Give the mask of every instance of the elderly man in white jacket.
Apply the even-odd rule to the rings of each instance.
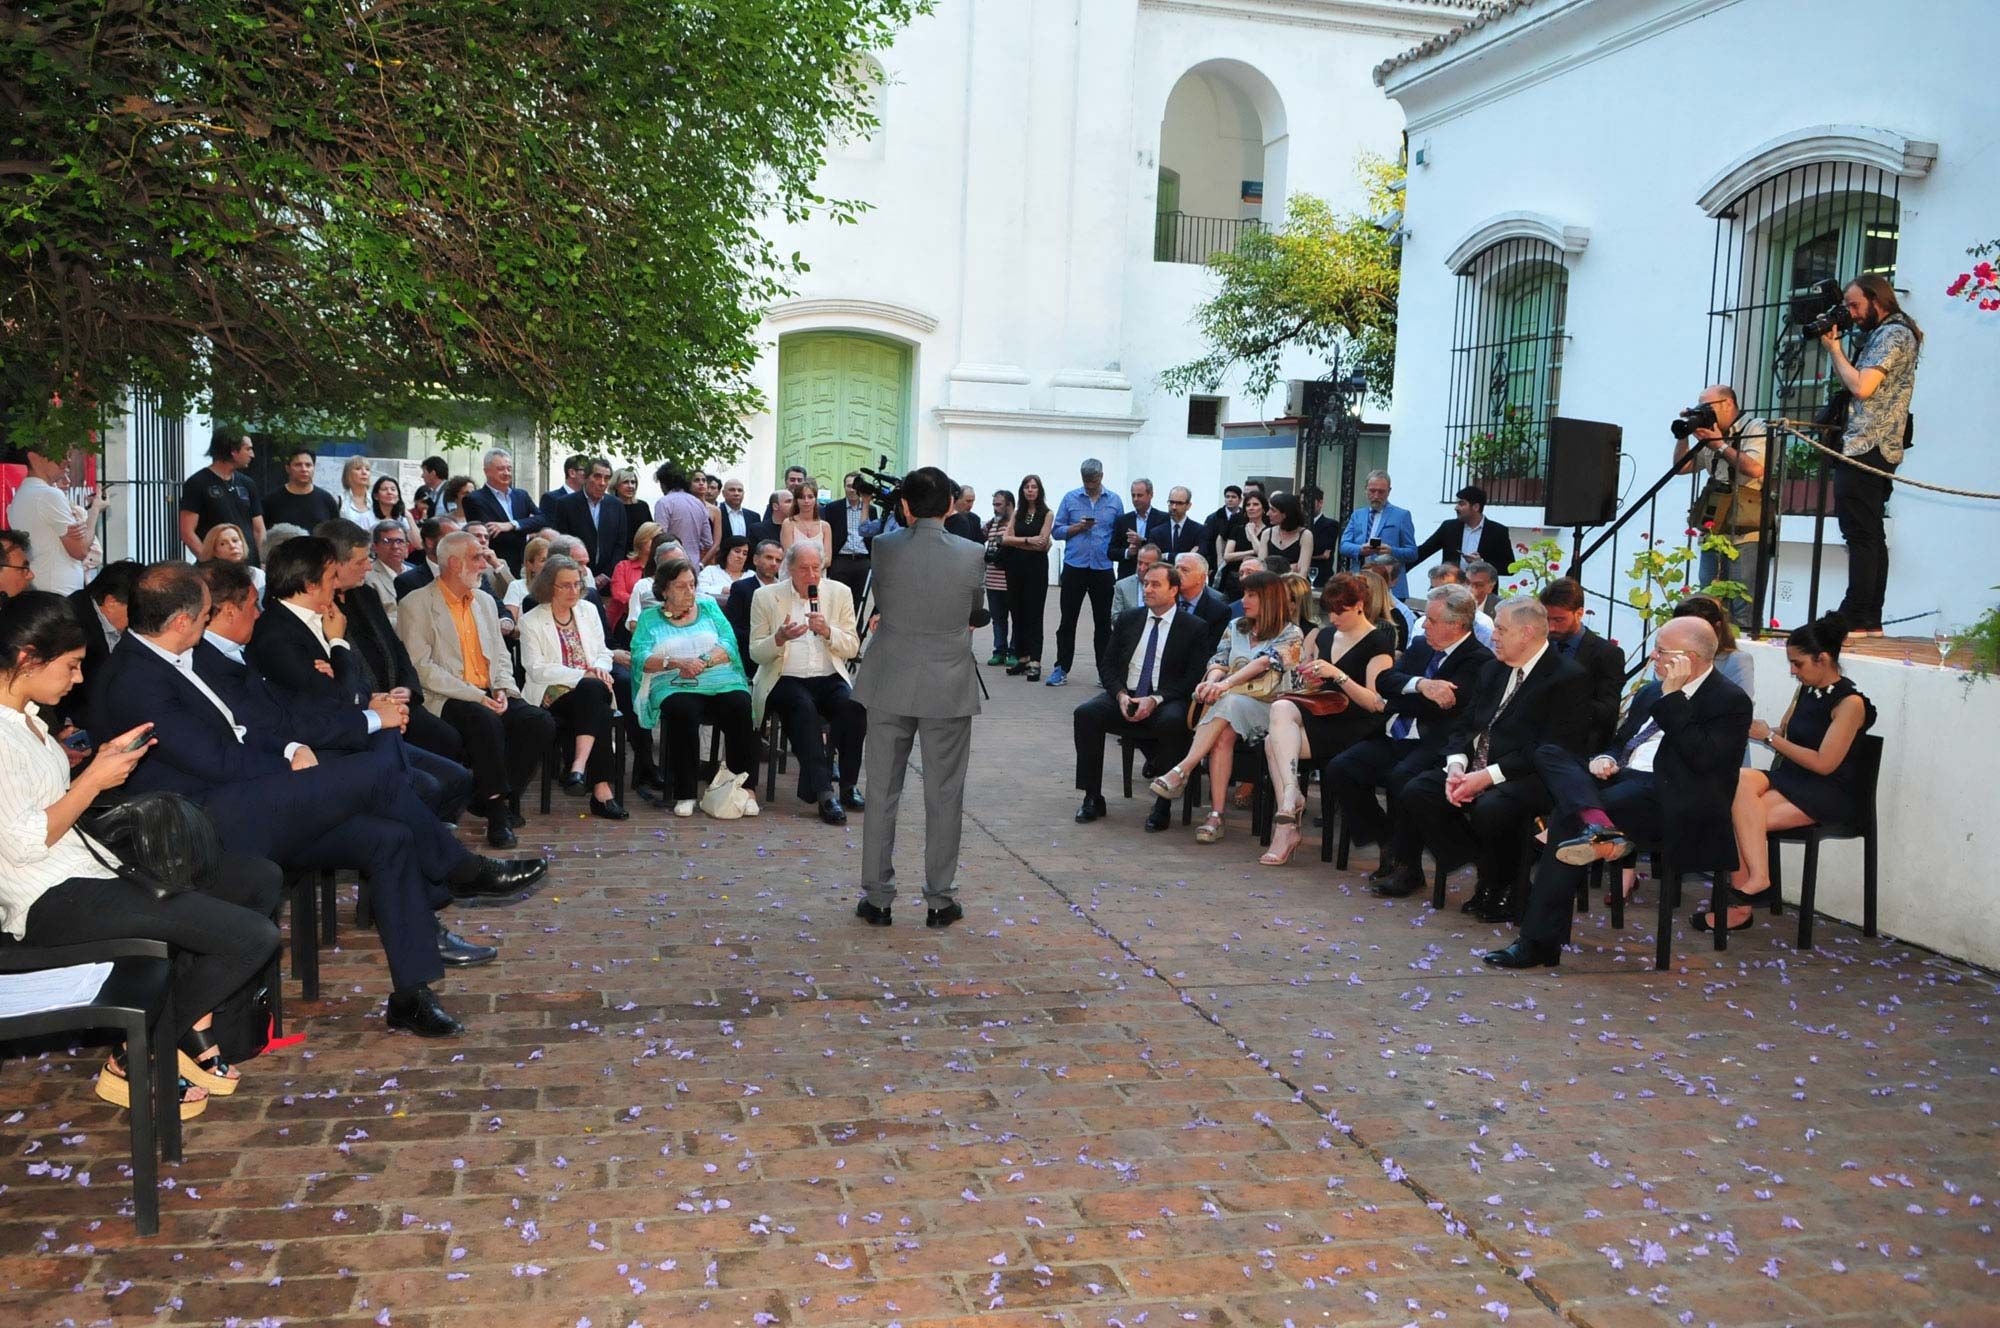
[[[606,644],[599,612],[584,600],[585,572],[573,558],[555,553],[545,560],[529,592],[538,604],[521,619],[519,640],[525,681],[523,694],[531,703],[543,706],[573,738],[571,765],[558,781],[565,793],[576,794],[589,787],[591,815],[621,821],[630,815],[614,795],[611,781],[617,756],[612,740],[615,721],[611,654]]]
[[[848,809],[861,810],[864,801],[855,786],[861,773],[868,712],[851,694],[850,662],[860,653],[852,592],[841,582],[822,579],[822,550],[817,542],[799,541],[785,553],[785,575],[752,595],[749,653],[758,666],[752,692],[753,722],[760,723],[767,709],[777,716],[800,766],[799,797],[818,806],[820,819],[831,825],[846,824]],[[830,732],[832,749],[837,754],[840,794],[836,797],[822,721]]]

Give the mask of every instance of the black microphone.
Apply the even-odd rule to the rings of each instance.
[[[816,581],[808,584],[807,593],[809,611],[813,613],[819,613],[819,585]]]

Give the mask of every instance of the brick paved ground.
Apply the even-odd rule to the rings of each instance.
[[[1559,976],[1499,975],[1475,960],[1499,933],[1409,902],[1385,903],[1305,856],[1287,870],[1258,869],[1242,817],[1217,847],[1139,832],[1141,805],[1116,799],[1110,824],[1073,826],[1068,711],[1088,690],[1033,687],[989,673],[998,695],[979,724],[963,868],[967,923],[932,934],[913,898],[887,933],[851,918],[859,838],[802,817],[789,797],[756,822],[675,822],[648,809],[622,830],[570,817],[532,825],[557,861],[551,886],[522,907],[463,914],[464,929],[503,946],[503,963],[446,981],[446,1000],[473,1025],[462,1042],[426,1043],[380,1031],[381,963],[372,939],[345,932],[322,1003],[291,1006],[308,1044],[250,1066],[246,1088],[192,1125],[155,1240],[134,1238],[121,1185],[123,1120],[88,1094],[95,1058],[10,1061],[0,1077],[0,1324],[215,1323],[570,1325],[1084,1325],[1723,1324],[2000,1324],[1989,1199],[1996,1194],[1994,976],[1834,926],[1803,956],[1768,922],[1737,938],[1724,964],[1684,935],[1673,971],[1652,973],[1643,917],[1622,938],[1594,911]],[[906,879],[921,837],[905,820]]]

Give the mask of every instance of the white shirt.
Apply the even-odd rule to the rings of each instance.
[[[733,508],[726,504],[721,504],[720,509],[722,516],[725,534],[747,537],[749,522],[748,515],[742,508]]]
[[[1461,555],[1462,560],[1478,559],[1478,547],[1484,527],[1483,520],[1479,527],[1464,526],[1462,530]]]
[[[62,537],[76,524],[77,514],[67,495],[47,482],[31,475],[23,480],[8,508],[8,520],[30,537],[30,564],[35,574],[35,589],[66,595],[83,588],[87,579],[84,561],[72,558],[62,544]]]
[[[324,619],[321,613],[287,600],[282,602],[281,606],[289,611],[308,627],[316,641],[329,656],[335,646],[346,647],[344,639],[327,637],[324,627]]]
[[[1474,639],[1469,632],[1450,646],[1436,653],[1440,671],[1451,655],[1468,640]],[[1420,723],[1414,716],[1408,717],[1410,722],[1406,740],[1414,740],[1420,736]],[[1422,681],[1427,680],[1428,675],[1424,678],[1413,678],[1407,682],[1402,690],[1405,695],[1415,694],[1419,691],[1418,684]],[[1392,729],[1399,716],[1390,716],[1384,724],[1385,735]]]
[[[808,678],[824,676],[835,672],[827,646],[826,639],[809,630],[806,634],[782,645],[780,676]],[[810,610],[809,600],[798,596],[794,586],[794,601],[786,622],[805,626]]]
[[[1665,733],[1650,719],[1646,722],[1653,724],[1652,731],[1630,754],[1622,764],[1621,768],[1650,774],[1655,768],[1655,761]],[[1679,694],[1691,699],[1702,684],[1714,671],[1712,667],[1691,678],[1681,688]]]
[[[1141,629],[1139,644],[1130,662],[1125,680],[1125,690],[1136,698],[1140,695],[1137,690],[1150,643],[1153,657],[1152,676],[1153,687],[1146,695],[1161,696],[1158,687],[1161,673],[1160,662],[1172,624],[1172,619],[1175,609],[1157,613],[1148,608],[1149,621]]]
[[[104,614],[100,606],[93,599],[92,606],[97,622],[106,642],[107,650],[115,649],[123,634],[121,630],[115,627]]]
[[[0,869],[0,928],[18,940],[24,937],[26,916],[31,906],[47,890],[73,877],[108,878],[116,873],[94,859],[74,825],[52,845],[47,844],[48,810],[70,790],[68,757],[37,715],[0,707]],[[116,865],[119,860],[100,844],[97,848],[107,862]]]
[[[1514,669],[1495,715],[1504,710],[1514,694],[1539,664],[1550,648],[1546,639],[1541,648],[1524,664]],[[1461,774],[1468,769],[1470,762],[1464,754],[1454,753],[1447,760],[1446,768],[1448,773],[1454,770]],[[1497,786],[1505,782],[1505,774],[1497,764],[1490,764],[1485,768],[1491,779],[1492,785]]]
[[[350,492],[343,491],[340,497],[338,515],[360,526],[365,530],[371,529],[377,519],[371,509],[372,488],[370,496],[357,505],[354,501]]]

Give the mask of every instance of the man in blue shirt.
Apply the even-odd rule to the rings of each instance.
[[[1412,515],[1407,510],[1390,503],[1391,479],[1385,470],[1374,470],[1367,478],[1365,488],[1367,504],[1351,514],[1340,540],[1339,551],[1344,563],[1357,569],[1365,567],[1370,557],[1384,553],[1392,555],[1405,570],[1415,564],[1418,554]],[[1394,596],[1399,601],[1407,597],[1409,592],[1406,576],[1400,575],[1391,589]]]
[[[1086,596],[1092,604],[1094,657],[1102,660],[1108,647],[1111,627],[1110,614],[1115,572],[1111,555],[1112,525],[1124,510],[1120,497],[1104,488],[1102,462],[1090,457],[1079,466],[1082,486],[1067,493],[1055,511],[1051,532],[1066,545],[1059,581],[1060,616],[1057,636],[1058,662],[1045,685],[1063,686],[1073,662],[1076,624]]]

